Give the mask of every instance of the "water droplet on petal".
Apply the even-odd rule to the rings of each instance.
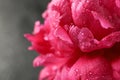
[[[87,0],[86,3],[89,3],[91,1]]]
[[[56,53],[55,54],[59,56],[61,56],[61,52],[60,51],[56,51]]]
[[[98,79],[98,77],[95,77],[95,79]]]
[[[57,66],[53,66],[52,68],[53,70],[57,70]]]
[[[75,72],[78,72],[80,70],[76,69],[75,68]]]
[[[49,40],[47,36],[46,37],[45,35],[44,40],[48,41]]]
[[[104,78],[106,76],[101,76]]]
[[[78,75],[79,73],[79,69],[75,69],[75,75]]]
[[[91,75],[92,75],[92,72],[88,73]]]

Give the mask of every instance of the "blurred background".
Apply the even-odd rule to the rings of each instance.
[[[30,44],[23,36],[25,33],[31,33],[33,29],[34,23],[37,20],[39,20],[43,22],[41,15],[46,8],[47,5],[50,0],[0,0],[0,80],[38,80],[38,76],[40,68],[33,68],[32,63],[33,59],[37,56],[37,53],[33,51],[28,51],[27,48]]]

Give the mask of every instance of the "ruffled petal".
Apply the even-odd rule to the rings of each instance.
[[[50,54],[42,55],[41,55],[35,58],[33,62],[33,66],[36,67],[44,65],[44,66],[53,65],[57,65],[57,67],[59,67],[65,64],[69,58],[64,58],[56,57],[55,55],[48,53]]]

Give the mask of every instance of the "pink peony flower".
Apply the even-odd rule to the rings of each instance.
[[[44,24],[42,24],[38,21],[36,21],[34,29],[33,34],[25,34],[25,37],[30,41],[32,45],[29,49],[30,50],[34,50],[38,52],[38,56],[33,62],[33,66],[35,67],[44,66],[44,70],[43,68],[41,72],[40,71],[39,80],[120,80],[120,0],[52,0],[48,5],[48,9],[44,12],[43,17],[45,20]]]

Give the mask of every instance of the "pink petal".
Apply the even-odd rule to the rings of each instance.
[[[69,74],[69,78],[72,80],[114,80],[113,77],[112,73],[112,69],[109,63],[103,58],[98,56],[99,57],[95,56],[97,57],[85,57],[86,56],[79,58],[79,59],[71,68],[69,73],[67,74]]]

